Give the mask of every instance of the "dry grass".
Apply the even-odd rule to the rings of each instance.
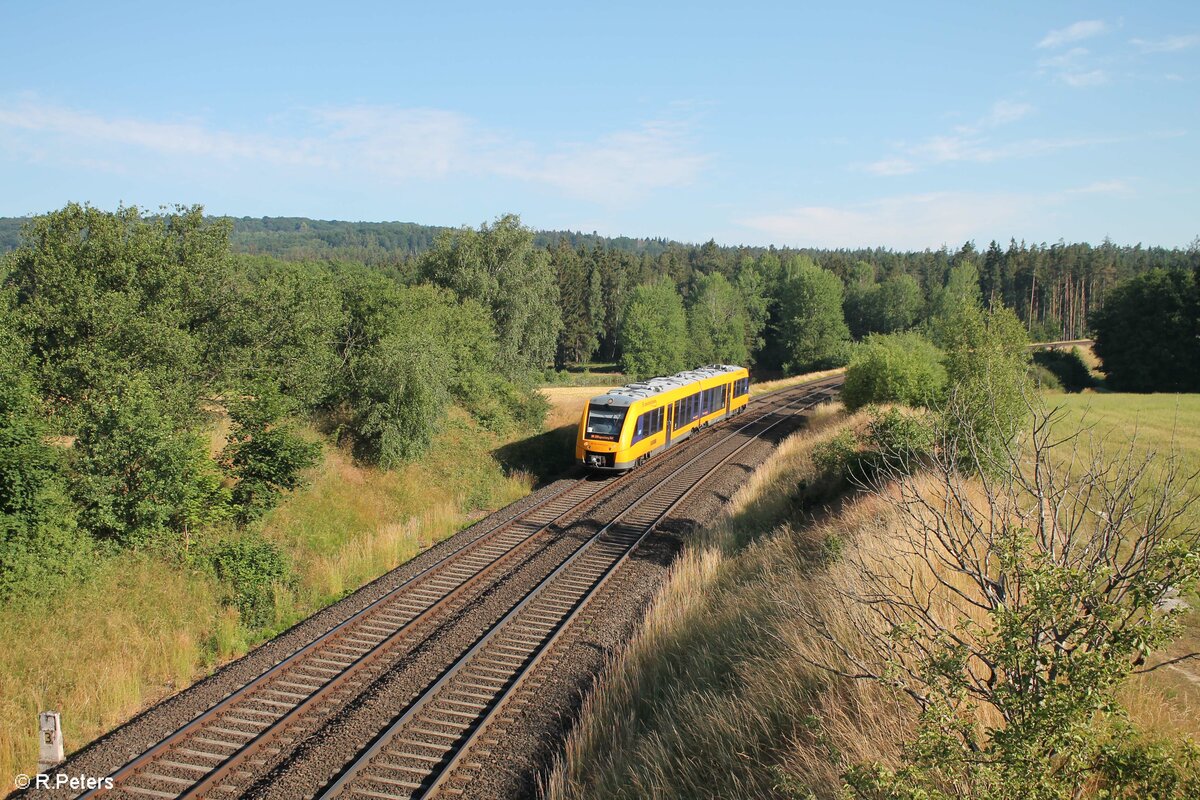
[[[863,761],[894,764],[914,729],[915,706],[873,683],[841,679],[812,665],[845,663],[844,658],[807,631],[806,617],[818,615],[850,650],[869,656],[867,619],[851,600],[856,587],[863,588],[863,565],[919,587],[937,586],[926,562],[902,554],[911,548],[911,535],[891,504],[877,496],[859,496],[813,519],[795,500],[817,477],[811,462],[812,447],[846,425],[862,427],[862,417],[847,419],[824,410],[815,416],[813,429],[790,438],[735,496],[728,517],[690,539],[628,648],[609,667],[585,702],[583,714],[544,790],[550,800],[581,800],[585,798],[838,797],[844,768]],[[1136,723],[1161,736],[1200,735],[1200,678],[1185,670],[1165,670],[1130,681],[1120,697]],[[934,607],[946,626],[961,621],[964,611],[945,588],[935,593]],[[1168,430],[1160,413],[1150,415],[1156,431]],[[985,626],[988,621],[974,611],[972,621]],[[931,481],[924,491],[940,491]]]
[[[810,373],[759,383],[751,383],[751,397],[786,389],[796,385],[809,382],[844,373],[844,368],[834,369]]]
[[[831,680],[798,655],[796,648],[810,646],[795,637],[796,619],[792,609],[823,603],[812,581],[826,568],[826,536],[875,532],[880,526],[878,508],[868,503],[852,504],[827,525],[803,526],[787,521],[798,483],[814,479],[811,449],[846,424],[862,425],[862,416],[850,420],[828,407],[814,414],[811,428],[789,438],[732,500],[731,513],[715,526],[696,534],[672,568],[637,635],[586,701],[581,723],[568,739],[566,757],[550,778],[545,792],[556,800],[599,797],[680,798],[803,796],[810,789],[825,798],[834,794],[844,765],[858,760],[893,760],[900,737],[907,729],[908,712],[875,686]]]
[[[219,604],[214,585],[205,579],[157,561],[125,555],[104,563],[82,586],[53,600],[53,608],[0,610],[0,774],[5,782],[18,772],[32,772],[37,760],[36,714],[49,708],[62,711],[66,747],[75,749],[154,702],[191,683],[216,661],[231,658],[246,646],[238,634],[236,621]]]

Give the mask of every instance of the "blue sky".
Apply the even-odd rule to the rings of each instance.
[[[104,207],[202,203],[210,213],[476,225],[511,210],[532,227],[742,244],[923,248],[1007,238],[1185,245],[1200,233],[1200,2],[860,3],[459,3],[23,3],[0,1],[0,216],[44,212],[74,200]]]

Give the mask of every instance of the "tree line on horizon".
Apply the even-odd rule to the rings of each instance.
[[[1106,238],[1102,243],[1029,243],[1012,239],[1006,244],[992,240],[982,251],[969,241],[956,250],[897,251],[885,248],[834,249],[721,246],[711,240],[698,246],[656,237],[612,237],[569,231],[533,231],[532,244],[553,254],[567,247],[599,263],[600,269],[670,277],[685,295],[696,272],[705,275],[718,271],[730,280],[748,259],[769,272],[771,257],[783,264],[800,255],[837,275],[849,287],[864,263],[873,268],[880,283],[901,274],[913,277],[927,299],[944,283],[952,266],[967,259],[976,264],[981,295],[986,307],[1004,305],[1013,309],[1035,340],[1080,338],[1088,331],[1088,318],[1103,305],[1105,297],[1118,283],[1154,269],[1192,269],[1197,243],[1188,248],[1116,244]],[[349,222],[290,217],[230,218],[229,244],[234,252],[297,261],[360,262],[411,281],[424,254],[434,248],[439,237],[458,229],[401,222]],[[25,218],[0,218],[0,253],[17,248]],[[611,339],[599,357],[613,360]]]

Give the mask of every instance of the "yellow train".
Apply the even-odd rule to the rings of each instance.
[[[749,374],[745,367],[730,365],[711,365],[673,375],[625,385],[591,399],[582,416],[577,434],[576,460],[586,467],[599,470],[628,470],[685,439],[698,429],[744,411],[749,399]]]

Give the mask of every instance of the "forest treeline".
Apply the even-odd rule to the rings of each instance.
[[[534,246],[556,252],[563,246],[586,255],[603,272],[615,271],[636,276],[640,282],[652,276],[669,277],[687,293],[695,276],[720,272],[730,280],[748,260],[759,265],[760,272],[769,273],[774,260],[785,264],[798,255],[850,282],[861,263],[872,267],[879,282],[904,274],[914,278],[926,299],[944,282],[952,265],[969,259],[977,265],[981,295],[988,308],[1002,304],[1013,309],[1036,340],[1082,337],[1088,330],[1088,316],[1102,306],[1105,297],[1116,284],[1149,270],[1191,268],[1190,250],[1154,246],[1075,243],[992,242],[980,250],[972,241],[955,250],[895,251],[883,248],[839,249],[735,247],[715,244],[690,245],[659,238],[608,237],[569,231],[532,232]],[[376,267],[410,280],[421,257],[435,246],[439,236],[452,229],[401,222],[365,223],[282,217],[230,218],[230,242],[233,252],[297,261],[356,262]],[[0,217],[0,253],[16,248],[24,219]],[[610,338],[600,358],[614,357],[610,331]]]

